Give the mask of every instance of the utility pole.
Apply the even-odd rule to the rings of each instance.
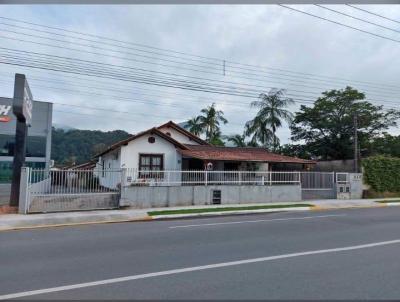
[[[358,161],[359,157],[358,138],[358,121],[357,112],[356,114],[355,112],[353,121],[354,127],[354,172],[357,173],[359,172],[359,165]]]

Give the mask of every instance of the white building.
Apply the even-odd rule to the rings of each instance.
[[[264,148],[242,147],[227,147],[213,146],[171,121],[158,127],[152,128],[134,135],[109,147],[103,152],[95,156],[97,160],[96,170],[101,184],[108,187],[115,187],[122,182],[127,183],[142,181],[147,183],[155,180],[160,181],[160,179],[172,185],[178,185],[185,176],[187,181],[188,173],[182,175],[181,171],[202,171],[206,170],[221,171],[256,171],[261,172],[281,170],[304,170],[315,162],[307,160],[270,153]],[[121,181],[118,173],[112,172],[123,169],[126,173]],[[193,172],[190,179],[195,180],[202,176],[196,176]]]

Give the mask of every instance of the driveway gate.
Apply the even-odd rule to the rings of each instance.
[[[55,212],[83,210],[106,209],[116,208],[119,207],[121,175],[121,170],[103,170],[99,171],[93,170],[54,170],[23,168],[22,172],[20,202],[20,212],[25,213]],[[108,184],[115,184],[112,186],[105,186],[99,182],[100,173],[103,180],[106,180]]]
[[[302,198],[303,200],[312,199],[336,199],[335,172],[301,172],[301,176]]]

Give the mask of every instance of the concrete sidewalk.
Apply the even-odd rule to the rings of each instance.
[[[138,221],[145,221],[155,219],[146,213],[152,211],[172,210],[193,209],[227,207],[234,207],[272,205],[289,205],[294,203],[258,203],[256,204],[234,204],[194,206],[175,207],[140,209],[135,209],[129,208],[117,210],[105,210],[77,212],[34,214],[27,215],[15,214],[0,215],[0,230],[8,230],[28,228],[45,227],[86,224]],[[296,203],[307,204],[313,205],[313,207],[266,209],[260,210],[225,212],[221,212],[192,214],[166,215],[156,218],[178,218],[200,216],[227,215],[242,214],[261,213],[283,211],[316,210],[324,210],[346,208],[385,207],[385,204],[376,203],[376,201],[384,199],[382,197],[377,199],[343,200],[327,200],[305,201]],[[388,198],[384,200],[396,200],[396,198]]]

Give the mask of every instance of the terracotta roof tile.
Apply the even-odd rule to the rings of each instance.
[[[181,154],[185,157],[190,157],[205,160],[216,160],[239,161],[255,161],[264,162],[287,163],[311,164],[316,162],[310,160],[306,160],[294,157],[291,157],[277,154],[266,151],[267,150],[263,148],[245,147],[222,147],[202,145],[203,146],[193,145],[186,145],[189,150],[180,150]]]

